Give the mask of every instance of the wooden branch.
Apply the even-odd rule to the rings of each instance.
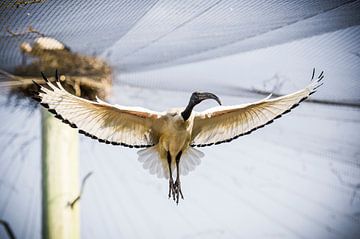
[[[40,77],[25,77],[13,75],[9,76],[11,80],[4,82],[0,82],[0,87],[13,86],[25,87],[33,84],[32,80],[33,81],[40,84],[44,84],[46,82]],[[67,80],[74,82],[79,82],[81,87],[81,85],[83,85],[88,87],[97,88],[101,89],[107,86],[110,84],[104,85],[104,82],[101,82],[95,81],[91,78],[98,77],[102,77],[100,76],[69,76]],[[54,77],[47,78],[51,81],[55,81]]]
[[[72,202],[68,202],[68,204],[72,209],[76,203],[81,199],[81,197],[83,194],[86,182],[88,179],[93,173],[92,171],[88,173],[87,174],[83,179],[81,185],[80,193],[79,194]]]
[[[11,28],[7,27],[6,30],[10,35],[11,35],[15,37],[17,36],[21,36],[25,35],[29,33],[34,33],[42,37],[43,37],[46,35],[42,33],[34,28],[30,25],[27,30],[26,30],[22,32],[15,32],[9,29]]]
[[[17,0],[14,5],[17,7],[15,8],[19,8],[19,7],[28,5],[32,4],[36,4],[45,2],[45,0],[33,0],[27,1],[21,0]]]

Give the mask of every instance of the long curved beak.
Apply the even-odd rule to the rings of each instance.
[[[217,101],[220,106],[221,104],[221,102],[219,98],[214,94],[207,92],[194,92],[191,97],[189,102],[187,106],[183,112],[181,114],[184,120],[184,121],[188,120],[194,107],[202,101],[208,99],[213,99]]]
[[[220,100],[215,94],[207,92],[202,92],[204,93],[198,93],[199,100],[201,101],[207,99],[212,99],[216,100],[219,105],[222,105]]]

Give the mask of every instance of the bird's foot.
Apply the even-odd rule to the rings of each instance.
[[[174,190],[176,195],[176,201],[177,205],[179,201],[179,197],[180,195],[182,199],[184,199],[183,194],[181,188],[181,184],[179,179],[178,178],[175,182],[174,186]],[[174,199],[175,201],[175,198]]]
[[[170,178],[169,181],[169,187],[168,198],[171,198],[172,195],[174,202],[175,200],[175,194],[176,194],[175,190],[175,186],[172,178]]]

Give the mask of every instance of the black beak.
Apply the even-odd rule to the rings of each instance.
[[[215,94],[206,92],[202,92],[204,93],[197,93],[198,98],[199,102],[200,102],[207,99],[212,99],[216,100],[219,105],[221,105],[221,101],[220,100]]]

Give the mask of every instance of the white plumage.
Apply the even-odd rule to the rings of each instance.
[[[272,122],[295,107],[309,96],[314,93],[321,84],[323,77],[323,72],[314,80],[314,70],[312,80],[307,87],[294,93],[273,99],[270,96],[257,102],[232,106],[221,106],[212,108],[202,112],[193,112],[194,106],[206,99],[215,99],[220,105],[220,100],[214,94],[194,92],[187,107],[178,109],[173,109],[166,112],[158,112],[139,107],[129,107],[109,104],[98,99],[94,102],[77,97],[69,93],[62,87],[57,74],[55,83],[50,82],[43,76],[48,87],[40,86],[37,100],[58,118],[75,128],[79,128],[79,132],[104,143],[139,148],[145,148],[138,152],[139,160],[143,165],[152,174],[169,179],[169,198],[171,194],[178,203],[179,195],[183,197],[180,184],[180,174],[185,175],[196,168],[200,163],[200,159],[205,155],[195,148],[228,142],[240,136],[245,135]],[[177,178],[173,183],[173,176]]]
[[[160,159],[157,150],[155,146],[149,148],[138,150],[138,158],[139,162],[143,163],[143,168],[149,170],[149,173],[155,175],[159,178],[164,178],[169,179],[169,171],[167,168],[166,161]],[[179,163],[180,169],[180,175],[186,175],[190,172],[194,170],[201,162],[200,158],[204,157],[204,153],[192,147],[188,147],[184,153],[182,154],[181,159]],[[175,162],[172,162],[171,166],[174,173],[174,177],[176,177]]]

